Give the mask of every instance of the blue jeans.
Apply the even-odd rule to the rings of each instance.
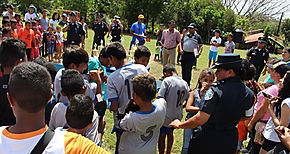
[[[188,152],[190,141],[192,137],[193,129],[184,129],[183,140],[183,144],[181,154],[188,154]],[[195,114],[191,113],[188,113],[186,117],[186,120],[190,118]]]

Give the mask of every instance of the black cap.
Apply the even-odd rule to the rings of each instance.
[[[280,63],[280,66],[278,62],[278,66],[275,67],[274,65],[275,69],[274,67],[275,72],[277,72],[280,76],[282,79],[284,76],[287,72],[288,70],[289,72],[290,68],[286,63]]]
[[[11,4],[7,4],[7,8],[14,9],[14,6]]]
[[[73,16],[75,16],[76,18],[77,14],[75,11],[73,11],[68,15]]]
[[[190,23],[188,26],[188,28],[193,28],[191,29],[197,28],[196,24],[194,23]]]
[[[218,58],[217,63],[216,61],[212,67],[213,68],[228,68],[226,69],[241,67],[242,65],[242,59],[241,59],[239,54],[221,54],[217,56],[219,57]]]
[[[267,44],[267,39],[264,37],[259,37],[258,40],[259,43],[263,43]]]

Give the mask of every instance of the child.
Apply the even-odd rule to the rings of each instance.
[[[160,59],[161,46],[156,46],[155,51],[154,61],[159,61]]]
[[[230,53],[234,53],[235,45],[235,43],[233,41],[233,34],[229,33],[228,36],[228,40],[229,41],[225,42],[225,48],[224,52],[225,54]]]
[[[93,122],[94,111],[94,107],[92,99],[89,97],[81,94],[77,94],[71,98],[70,101],[69,106],[68,104],[67,109],[65,115],[66,120],[69,127],[68,130],[69,132],[73,132],[78,134],[85,135],[86,131],[92,127],[93,125],[92,120]]]
[[[165,121],[162,127],[161,127],[158,146],[159,152],[159,154],[164,154],[165,150],[165,140],[167,136],[167,148],[166,153],[170,153],[174,140],[173,132],[173,128],[170,128],[169,125],[173,120],[178,119],[182,119],[183,107],[183,102],[188,98],[189,94],[189,88],[187,84],[182,78],[178,77],[176,69],[172,64],[166,64],[163,70],[163,73],[165,78],[162,82],[158,95],[159,98],[163,98],[167,101],[166,116]]]
[[[17,29],[17,32],[19,32],[21,28],[23,28],[21,16],[21,15],[17,13],[15,14],[15,18],[17,21],[16,25]]]
[[[64,34],[61,30],[61,27],[60,26],[56,26],[56,28],[57,32],[55,33],[56,39],[56,48],[57,54],[56,59],[57,57],[57,62],[60,63],[61,61],[62,54],[62,50],[64,46],[63,40]]]
[[[84,94],[86,90],[85,82],[84,81],[82,76],[77,70],[69,69],[63,72],[61,79],[61,86],[63,95],[67,96],[69,100],[70,100],[77,94]],[[68,127],[67,122],[65,118],[65,114],[67,109],[67,107],[70,103],[70,101],[69,101],[67,102],[58,102],[54,107],[51,113],[51,119],[50,117],[49,127],[53,130],[54,130],[58,127]],[[99,121],[97,112],[94,112],[93,125],[87,132],[86,130],[86,137],[98,144],[99,143],[98,134],[98,121]]]
[[[5,27],[4,29],[3,27],[2,33],[2,37],[3,41],[7,39],[11,38],[11,31],[12,33],[11,28]]]
[[[216,29],[215,32],[215,36],[213,36],[210,42],[210,46],[211,44],[208,58],[209,62],[208,60],[208,67],[210,67],[213,60],[213,63],[215,63],[218,52],[218,48],[220,45],[222,41],[220,37],[221,33],[219,29]]]
[[[155,98],[156,94],[156,82],[154,77],[148,74],[141,74],[134,77],[132,81],[133,92],[133,96],[134,104],[139,107],[138,111],[126,114],[124,118],[120,122],[120,126],[122,130],[124,130],[120,140],[119,150],[119,154],[156,154],[156,148],[161,127],[164,122],[166,113],[166,101],[162,98],[158,99],[151,103],[154,98]]]
[[[213,82],[215,78],[215,75],[212,69],[207,68],[207,69],[202,70],[199,76],[198,80],[197,87],[194,91],[190,92],[190,94],[188,100],[186,104],[186,110],[188,113],[186,117],[186,119],[188,119],[195,115],[203,106],[204,104],[204,96],[206,92],[209,88]],[[202,128],[198,129],[184,129],[183,142],[182,150],[181,154],[186,154],[188,153],[188,149],[191,138],[197,135],[198,135],[198,131]]]
[[[151,53],[149,49],[145,46],[141,45],[142,46],[138,46],[135,51],[134,56],[134,62],[135,64],[139,64],[143,65],[147,68],[148,72],[150,69],[148,64],[150,59]]]
[[[32,47],[31,56],[32,60],[38,57],[39,57],[39,47],[41,43],[41,35],[42,35],[39,30],[38,30],[36,26],[32,27],[33,30],[35,35],[35,39],[34,43]]]
[[[20,31],[18,33],[18,38],[22,40],[22,41],[26,43],[26,52],[27,60],[30,61],[31,61],[31,56],[32,44],[34,43],[35,39],[34,40],[35,35],[33,30],[31,29],[32,27],[32,25],[30,21],[26,21],[25,23],[25,27],[20,29]]]
[[[125,109],[127,105],[131,99],[132,94],[131,85],[131,79],[137,75],[139,74],[148,73],[147,69],[143,65],[128,63],[130,64],[127,64],[126,59],[126,51],[122,44],[118,42],[114,42],[110,44],[109,44],[107,48],[107,52],[110,56],[109,59],[112,66],[116,67],[117,70],[111,74],[108,78],[108,99],[111,103],[110,110],[114,112],[114,125],[113,132],[116,132],[116,152],[118,151],[118,147],[121,134],[122,134],[122,130],[120,129],[119,124],[120,118],[121,120],[124,115],[125,111]]]
[[[49,62],[52,62],[53,61],[53,57],[54,49],[55,44],[54,44],[56,39],[53,29],[53,27],[48,27],[48,33],[46,37],[47,37],[47,41],[48,55]]]

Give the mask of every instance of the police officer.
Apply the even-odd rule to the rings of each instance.
[[[262,71],[264,70],[265,65],[269,58],[269,51],[266,49],[267,39],[263,37],[259,37],[261,38],[258,38],[258,44],[257,46],[250,49],[247,53],[247,58],[250,62],[252,64],[256,67],[256,71],[255,80],[258,81]]]
[[[71,21],[63,28],[63,32],[67,32],[67,45],[76,45],[80,46],[80,42],[81,43],[83,44],[84,40],[85,32],[81,23],[77,22],[76,13],[77,12],[71,12],[70,15],[69,20]]]
[[[121,37],[123,26],[120,20],[120,17],[116,15],[115,15],[112,23],[109,28],[109,32],[111,35],[111,42],[121,42]],[[108,36],[109,38],[109,35]]]
[[[188,34],[187,32],[181,41],[182,48],[183,50],[181,62],[182,72],[182,78],[186,81],[189,86],[190,84],[192,71],[192,67],[196,64],[197,57],[201,54],[202,44],[202,40],[199,34],[196,33],[196,28],[197,28],[195,23],[191,23],[188,27]]]
[[[238,54],[221,54],[213,67],[217,69],[216,71],[217,83],[214,85],[206,92],[204,106],[196,115],[184,122],[177,120],[174,121],[169,125],[175,128],[195,128],[201,125],[202,130],[198,136],[190,141],[189,153],[204,154],[210,154],[214,153],[223,154],[232,154],[236,151],[238,139],[237,124],[242,117],[248,118],[252,116],[253,112],[254,93],[243,83],[242,79],[244,79],[247,72],[248,68],[243,67],[242,60]]]

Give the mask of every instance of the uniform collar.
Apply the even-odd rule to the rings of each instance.
[[[236,77],[231,77],[218,81],[220,83],[224,83],[229,81],[238,82],[236,81],[241,81],[241,79],[239,77],[235,76]]]

